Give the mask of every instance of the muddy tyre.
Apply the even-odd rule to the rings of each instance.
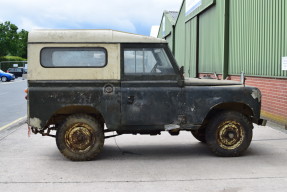
[[[67,118],[60,127],[56,134],[56,143],[59,150],[64,156],[71,160],[76,161],[87,161],[95,159],[97,155],[101,152],[104,144],[104,134],[102,126],[100,126],[99,122],[94,118],[88,115],[82,114],[75,114],[77,115],[72,115]]]
[[[194,137],[195,138],[199,141],[203,143],[206,143],[205,133],[205,129],[198,129],[200,130],[192,131],[191,132]]]
[[[209,124],[206,130],[206,141],[208,145],[212,152],[214,152],[217,156],[228,157],[234,157],[242,155],[250,145],[252,138],[252,131],[253,127],[252,123],[248,120],[246,116],[238,112],[232,111],[226,111],[228,112],[223,112],[214,117]]]

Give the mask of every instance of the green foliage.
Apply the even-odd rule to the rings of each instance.
[[[18,31],[18,27],[16,25],[12,24],[8,21],[7,21],[3,23],[0,23],[0,56],[14,55],[17,56],[26,58],[27,56],[27,48],[28,32],[22,29],[19,33]]]
[[[0,60],[1,62],[6,61],[27,61],[27,59],[21,57],[15,56],[2,56],[1,58],[0,56]]]
[[[19,37],[18,42],[18,52],[17,56],[24,57],[22,58],[27,58],[27,49],[28,35],[28,31],[26,31],[22,29],[18,34]]]

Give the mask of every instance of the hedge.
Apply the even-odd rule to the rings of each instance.
[[[18,67],[24,67],[25,62],[18,62],[21,61],[26,61],[28,60],[21,57],[15,56],[2,56],[4,57],[0,57],[0,69],[4,71],[5,71],[9,68],[13,67],[13,64],[18,64]],[[11,61],[15,61],[16,62],[11,62]]]
[[[7,61],[26,61],[28,60],[21,57],[15,56],[3,56],[1,57],[0,58],[0,62]]]

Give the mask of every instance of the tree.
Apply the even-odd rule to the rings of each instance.
[[[10,55],[23,57],[27,57],[27,46],[28,32],[22,29],[18,34],[17,30],[18,32],[18,28],[16,25],[12,24],[8,21],[7,21],[3,23],[0,23],[0,56],[5,56]]]
[[[27,58],[27,49],[28,35],[28,31],[26,31],[22,29],[18,34],[19,38],[18,39],[18,51],[17,56],[24,57],[22,58]]]

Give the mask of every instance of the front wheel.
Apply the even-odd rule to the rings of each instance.
[[[76,161],[86,161],[95,159],[97,155],[101,152],[104,144],[104,134],[102,126],[100,126],[99,122],[94,118],[88,115],[82,114],[75,114],[77,115],[72,115],[68,117],[60,127],[56,134],[56,143],[59,150],[64,156],[71,160]]]
[[[232,111],[228,111],[226,112],[222,112],[213,118],[209,124],[206,131],[206,141],[211,150],[218,156],[229,157],[234,157],[242,155],[244,151],[248,148],[251,142],[252,138],[252,131],[253,127],[252,123],[248,120],[246,116],[238,112]]]
[[[1,79],[2,82],[6,82],[7,81],[7,77],[3,76]]]

